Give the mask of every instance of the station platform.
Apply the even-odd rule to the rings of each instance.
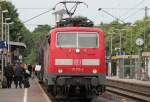
[[[133,84],[132,83],[134,84],[146,86],[150,87],[150,81],[146,81],[134,79],[126,79],[115,77],[107,77],[105,78],[109,80],[113,80],[120,81],[129,83]]]
[[[10,88],[3,88],[5,89],[0,88],[0,102],[51,102],[50,100],[44,91],[41,87],[36,79],[31,79],[29,80],[30,82],[30,88],[15,88],[14,83],[12,83],[12,87]]]

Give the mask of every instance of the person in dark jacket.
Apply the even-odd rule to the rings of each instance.
[[[13,80],[14,72],[13,67],[9,64],[5,67],[4,74],[6,76],[7,82],[7,88],[11,88],[12,80]]]
[[[30,63],[28,66],[28,69],[30,73],[30,78],[32,75],[32,65]]]
[[[19,87],[22,88],[22,84],[23,76],[23,69],[20,64],[16,64],[15,75],[15,86],[17,89],[19,83]]]
[[[23,81],[24,87],[25,88],[29,88],[30,86],[29,79],[30,75],[30,71],[29,73],[28,69],[24,69],[24,73],[23,71],[24,75]]]

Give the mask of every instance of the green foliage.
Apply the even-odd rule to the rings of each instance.
[[[17,10],[14,5],[10,2],[9,2],[4,1],[0,2],[1,11],[3,10],[7,10],[9,11],[2,16],[4,16],[4,20],[5,22],[5,18],[11,18],[11,20],[6,22],[10,23],[8,22],[13,22],[12,26],[11,24],[10,27],[10,41],[12,41],[16,42],[20,41],[26,44],[27,44],[28,38],[31,34],[20,20],[18,16]],[[26,52],[31,52],[23,49],[20,49],[20,53],[24,56],[27,56],[26,54],[28,53]],[[0,19],[1,19],[1,15],[0,14]],[[1,29],[1,25],[0,23],[0,27]],[[1,24],[1,20],[0,21]],[[1,31],[0,33],[1,35]]]
[[[7,12],[4,16],[4,18],[10,17],[8,18],[11,18],[11,21],[8,22],[14,22],[10,27],[10,40],[12,41],[16,41],[16,42],[20,41],[25,43],[27,46],[27,48],[25,49],[20,49],[20,53],[25,57],[24,59],[24,63],[35,63],[36,61],[36,52],[38,48],[37,44],[41,37],[42,37],[47,34],[48,34],[49,30],[50,30],[50,26],[46,25],[38,25],[37,29],[36,27],[35,29],[32,33],[28,30],[27,29],[24,25],[20,20],[18,17],[17,9],[15,9],[14,4],[13,6],[11,2],[1,1],[3,2],[0,2],[1,9],[0,10],[2,9],[3,10],[8,10],[8,14]],[[0,18],[1,19],[1,16],[0,14]],[[1,27],[1,25],[0,25],[0,29]],[[1,21],[1,20],[0,21],[1,24]]]
[[[10,40],[13,41],[17,41],[18,39],[18,35],[17,35],[19,32],[20,36],[23,36],[25,31],[25,33],[30,33],[26,28],[24,25],[24,23],[23,25],[18,17],[17,9],[15,9],[14,4],[13,6],[11,2],[2,1],[0,4],[2,10],[9,10],[7,11],[9,12],[4,14],[4,18],[11,18],[11,20],[7,22],[14,22],[10,27],[10,32],[11,32],[10,36]]]
[[[48,25],[38,25],[37,29],[36,27],[35,29],[30,36],[28,35],[26,35],[26,43],[28,46],[28,47],[25,52],[27,53],[24,55],[28,55],[26,56],[24,61],[27,63],[36,63],[36,59],[37,55],[36,56],[38,48],[38,44],[41,38],[48,34],[50,29],[52,28]]]
[[[122,24],[117,21],[114,21],[108,24],[102,23],[97,26],[98,27],[104,29],[105,43],[106,54],[108,55],[110,54],[110,50],[111,36],[112,35],[112,53],[114,56],[116,52],[115,49],[120,47],[120,38],[121,36],[121,41],[122,51],[126,53],[127,54],[138,54],[138,51],[139,47],[135,44],[135,40],[140,37],[144,39],[145,39],[145,43],[143,47],[143,50],[146,51],[150,51],[150,17],[140,20],[137,21],[133,24],[137,26],[132,26],[132,28],[130,24]],[[48,25],[38,25],[38,27],[32,32],[29,31],[20,20],[18,17],[17,9],[13,6],[11,2],[2,1],[4,2],[0,2],[0,10],[6,10],[6,8],[9,12],[4,15],[5,19],[6,17],[10,17],[12,22],[14,22],[14,24],[10,26],[10,32],[11,32],[10,36],[10,40],[13,41],[19,41],[23,42],[27,45],[27,49],[22,49],[20,50],[21,54],[25,57],[24,62],[27,63],[35,63],[36,61],[36,55],[38,47],[39,40],[49,33],[49,30],[52,28]],[[78,22],[82,22],[83,25],[90,24],[87,26],[92,25],[93,25],[93,22],[89,21],[88,20],[87,18],[83,17],[77,17],[70,19],[66,19],[64,23],[63,19],[59,24],[61,26],[67,25],[69,26],[70,22],[78,26]],[[0,15],[0,35],[1,33],[1,13]]]
[[[111,54],[115,55],[116,51],[115,52],[115,48],[120,48],[120,37],[121,35],[121,39],[122,51],[126,53],[127,54],[138,54],[139,46],[137,46],[135,42],[137,38],[140,38],[138,37],[145,39],[145,43],[142,47],[144,51],[150,51],[150,39],[149,41],[150,37],[150,18],[147,18],[144,22],[144,19],[136,21],[133,25],[135,26],[133,26],[130,24],[129,23],[125,24],[120,24],[119,22],[115,21],[112,22],[108,24],[101,23],[98,27],[103,29],[104,30],[105,42],[106,54],[109,55],[110,53],[111,33],[112,35],[112,44],[113,48],[112,49],[113,53]]]

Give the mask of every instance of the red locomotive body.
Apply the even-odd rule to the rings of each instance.
[[[105,91],[105,65],[104,46],[104,42],[103,31],[97,28],[87,27],[63,27],[61,28],[56,28],[50,31],[50,35],[49,40],[41,44],[40,51],[40,58],[42,55],[42,58],[40,64],[42,64],[43,80],[46,84],[48,86],[48,90],[56,97],[54,98],[64,98],[78,95],[91,98],[92,96],[97,94],[102,93]]]
[[[91,28],[73,27],[69,27],[65,28],[57,28],[52,30],[51,32],[50,39],[51,37],[49,52],[49,65],[47,68],[49,74],[53,73],[57,73],[64,74],[62,73],[69,74],[90,74],[105,73],[105,67],[104,52],[103,33],[101,30],[95,28]]]

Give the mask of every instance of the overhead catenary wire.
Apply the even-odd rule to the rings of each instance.
[[[122,10],[132,10],[141,9],[145,9],[141,7],[142,8],[113,8],[115,7],[111,8],[104,7],[103,9],[115,10],[119,10],[117,9]],[[24,8],[16,8],[19,10],[49,10],[49,8],[26,8],[22,7]]]
[[[131,8],[103,8],[103,9],[111,9],[111,10],[114,10],[114,9],[119,9],[119,10],[126,10],[126,9],[130,9],[125,13],[123,15],[127,15],[129,13],[129,10],[131,11],[131,10],[136,10],[136,11],[126,17],[124,19],[122,18],[122,21],[124,21],[127,20],[130,17],[134,16],[135,14],[139,13],[139,11],[141,11],[141,10],[145,10],[145,8],[139,8],[140,5],[144,3],[144,1],[146,1],[146,0],[143,0],[139,2],[138,4]],[[137,8],[138,7],[138,8]],[[149,9],[149,8],[148,8]],[[137,10],[136,9],[137,9]],[[123,16],[124,17],[124,16]],[[121,18],[120,18],[121,19]]]
[[[46,10],[44,9],[48,10],[50,8],[18,8],[16,9],[23,10]]]
[[[138,12],[139,14],[139,10],[136,11],[129,15],[125,18],[122,20],[124,21],[128,19],[128,18],[133,16],[137,14]],[[140,11],[141,11],[141,10],[140,9]]]
[[[55,10],[56,6],[61,3],[63,3],[65,6],[67,12],[69,12],[68,14],[70,13],[72,17],[72,15],[73,15],[78,5],[78,4],[83,3],[87,6],[87,4],[83,2],[69,1],[63,1],[65,2],[60,2],[55,5],[54,8],[51,9],[37,15],[23,22],[24,23],[26,23],[40,16],[53,10]],[[74,7],[72,9],[71,7],[71,11],[75,6],[74,12],[73,10],[73,13],[71,13],[68,11],[66,4],[67,3],[76,3]]]
[[[137,4],[132,7],[133,8],[137,8],[138,7],[146,1],[147,0],[142,0]],[[137,13],[138,13],[139,10],[137,10],[137,11],[129,15],[122,20],[125,20],[131,16]],[[130,11],[127,11],[122,15],[126,15],[129,14]],[[125,16],[123,16],[123,17],[124,17]]]
[[[125,20],[132,16],[133,16],[139,12],[139,10],[137,10],[137,11],[133,13],[122,20]],[[147,4],[148,6],[150,3],[150,2]],[[145,9],[145,8],[143,9],[144,11]],[[146,9],[150,9],[150,8],[148,8]]]
[[[127,9],[132,10],[130,9],[134,10],[132,9],[138,9],[138,11],[135,13],[126,17],[125,19],[128,19],[130,16],[134,15],[140,10],[143,10],[145,8],[103,8],[106,9],[118,9],[122,10]],[[50,9],[51,10],[48,10],[44,12],[33,17],[25,21],[22,22],[25,23],[31,21],[31,20],[36,18],[42,15],[51,11],[52,10],[54,9]],[[49,8],[17,8],[20,9],[29,9],[33,10],[36,9],[34,10],[38,9],[36,10],[41,9],[47,9]],[[142,0],[142,2],[138,3],[139,4],[135,6],[137,6],[143,2],[146,0]]]
[[[48,10],[37,15],[33,17],[32,17],[29,19],[25,21],[22,22],[25,23],[26,23],[38,17],[51,11],[55,9],[53,8],[49,10]]]
[[[133,10],[140,9],[141,10],[145,8],[105,8],[105,7],[102,9],[114,10]]]
[[[113,15],[105,10],[101,8],[99,8],[98,11],[102,11],[112,17],[116,19],[117,20],[121,21],[122,23],[126,23],[124,21],[117,17]]]

